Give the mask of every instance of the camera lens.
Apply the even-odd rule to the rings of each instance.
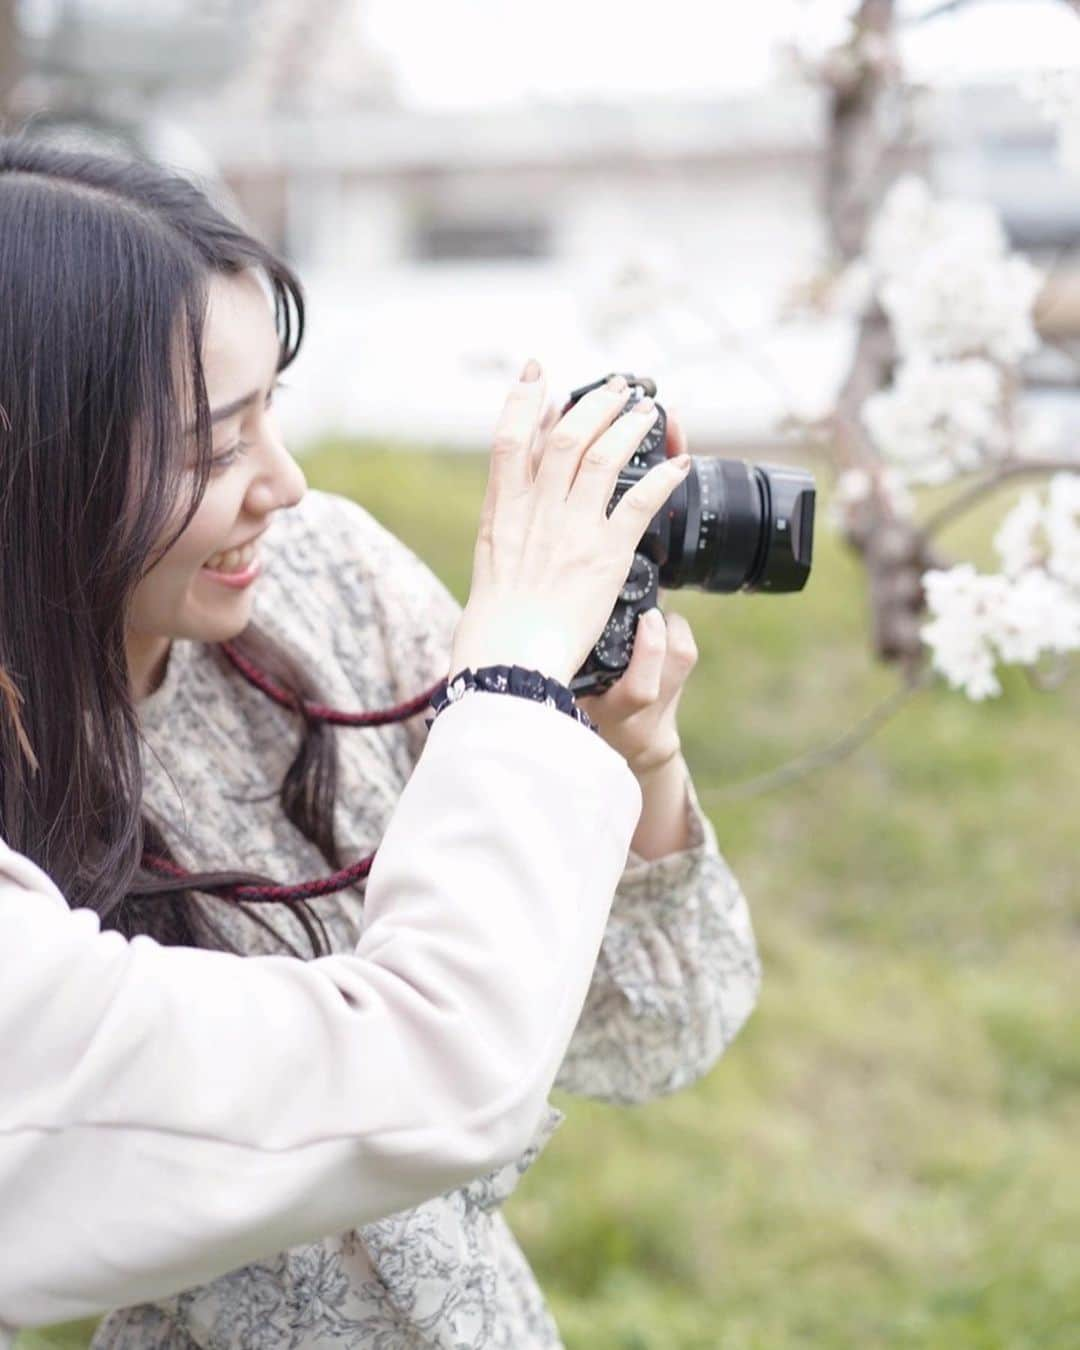
[[[815,498],[814,480],[810,474],[796,467],[751,464],[745,461],[695,457],[693,470],[673,494],[664,510],[670,524],[668,557],[660,569],[660,584],[666,588],[689,586],[711,592],[762,591],[775,593],[800,591],[805,585],[811,568]]]

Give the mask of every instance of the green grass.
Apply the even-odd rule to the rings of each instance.
[[[681,704],[683,744],[703,802],[750,900],[766,972],[761,1004],[740,1038],[706,1080],[673,1097],[628,1110],[557,1096],[570,1118],[512,1196],[507,1213],[542,1282],[571,1350],[641,1350],[896,1346],[959,1350],[1059,1350],[1080,1346],[1080,774],[1077,763],[1080,692],[1076,678],[1051,695],[1010,673],[1002,698],[978,707],[942,687],[920,695],[851,759],[761,798],[731,799],[724,790],[830,738],[892,689],[895,677],[867,654],[864,591],[858,567],[822,525],[811,583],[799,597],[720,597],[677,591],[663,600],[692,622],[701,655]],[[328,446],[304,461],[310,484],[354,496],[426,560],[464,602],[487,457],[397,454],[375,447]],[[988,560],[980,541],[996,506],[949,532],[947,546]],[[85,1344],[85,1330],[68,1340],[25,1335],[20,1347]]]

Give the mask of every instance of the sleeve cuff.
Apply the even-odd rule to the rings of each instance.
[[[688,800],[687,815],[689,838],[686,848],[653,859],[646,859],[630,848],[619,892],[629,893],[639,891],[653,899],[667,894],[673,898],[689,894],[693,888],[693,880],[705,858],[721,856],[713,825],[702,809],[690,772],[687,768],[684,774]]]

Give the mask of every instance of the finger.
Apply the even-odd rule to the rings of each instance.
[[[617,417],[608,429],[592,443],[582,456],[570,497],[574,510],[593,520],[603,519],[621,469],[625,468],[658,416],[655,403],[650,399],[642,399],[621,417]]]
[[[665,660],[658,693],[658,701],[664,708],[680,694],[682,688],[698,660],[698,651],[691,627],[685,617],[677,612],[670,611],[664,616],[666,629],[665,642]]]
[[[489,519],[500,499],[511,500],[529,491],[532,481],[529,469],[529,451],[546,397],[546,382],[543,371],[539,370],[536,380],[519,379],[508,391],[494,428],[487,486],[481,513],[483,519]]]
[[[549,399],[538,423],[529,454],[530,477],[534,482],[543,451],[545,440],[559,418],[559,407],[553,399]]]
[[[624,377],[618,377],[583,396],[555,423],[545,440],[536,475],[536,483],[544,500],[562,502],[567,499],[584,451],[609,427],[626,404],[630,392]]]
[[[668,458],[674,458],[681,454],[689,452],[687,439],[685,431],[676,413],[669,409],[665,408],[667,419],[666,453]]]
[[[669,458],[652,467],[641,480],[623,494],[608,520],[609,529],[614,530],[628,552],[634,549],[652,520],[663,507],[677,487],[682,483],[690,469],[691,462],[689,458],[682,462]]]
[[[623,675],[609,692],[612,711],[622,715],[630,715],[654,704],[660,696],[666,659],[667,631],[661,611],[654,607],[641,615],[637,622],[631,661]]]
[[[588,713],[588,703],[598,704],[595,714],[589,713],[598,722],[622,721],[654,703],[659,695],[665,658],[666,629],[660,611],[655,608],[642,614],[637,621],[630,661],[619,679],[600,696],[587,696],[578,700]]]

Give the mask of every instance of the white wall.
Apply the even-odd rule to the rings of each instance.
[[[297,184],[293,198],[312,223],[296,230],[307,246],[300,267],[311,296],[309,336],[281,410],[296,441],[325,430],[425,439],[483,449],[507,386],[530,353],[542,359],[560,399],[572,387],[616,367],[653,375],[702,448],[768,441],[785,406],[777,386],[789,387],[799,408],[812,412],[824,407],[840,373],[848,342],[844,324],[775,330],[774,318],[788,289],[820,261],[822,243],[811,174],[786,161],[766,161],[721,169],[646,173],[613,168],[601,174],[524,170],[496,175],[460,175],[444,184],[375,182],[343,188],[311,181]],[[556,256],[547,261],[425,264],[395,261],[407,250],[410,216],[416,202],[436,203],[448,216],[520,213],[551,217]],[[708,322],[679,306],[661,321],[648,317],[621,337],[602,341],[589,332],[590,306],[618,261],[639,254],[668,258],[675,274],[687,278],[695,306],[705,306]]]

